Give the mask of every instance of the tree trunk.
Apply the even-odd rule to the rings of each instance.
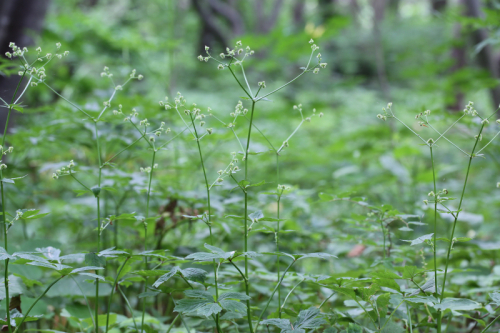
[[[498,79],[499,77],[499,64],[495,61],[495,57],[491,45],[488,44],[480,50],[476,56],[477,62],[480,67],[488,71],[493,78]],[[481,9],[481,4],[479,0],[462,0],[462,3],[465,7],[466,12],[465,15],[471,17],[480,18],[485,17]],[[477,45],[484,41],[488,38],[488,32],[484,29],[478,29],[472,33],[472,39],[474,44]],[[494,109],[496,110],[500,104],[500,85],[497,84],[496,86],[490,89],[490,93]]]
[[[381,27],[380,27],[385,15],[386,4],[386,0],[372,0],[372,5],[374,14],[373,17],[373,27],[374,43],[375,57],[377,72],[379,83],[385,98],[389,100],[390,94],[390,90],[386,72],[385,61],[382,39]]]
[[[14,42],[17,46],[22,47],[32,45],[33,41],[32,36],[33,32],[38,33],[40,32],[50,0],[0,0],[0,56],[4,56],[6,52],[11,51],[9,47],[9,42]],[[10,103],[13,97],[19,78],[16,74],[10,77],[0,76],[0,96],[6,101]],[[0,112],[0,129],[3,133],[7,112]],[[22,91],[23,87],[18,90]]]

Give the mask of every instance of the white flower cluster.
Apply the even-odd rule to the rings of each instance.
[[[237,159],[235,151],[231,153],[232,158],[230,163],[228,165],[224,170],[220,170],[216,173],[218,173],[218,177],[215,181],[210,188],[216,184],[216,183],[219,184],[223,182],[225,178],[230,176],[235,173],[242,170],[238,167],[237,163],[239,162],[238,157]]]
[[[378,114],[377,117],[378,118],[382,120],[386,121],[388,117],[392,117],[392,112],[391,107],[392,109],[392,103],[388,103],[386,108],[382,108],[384,114]]]
[[[463,111],[466,115],[477,116],[478,114],[478,113],[474,108],[474,103],[470,101],[469,102],[466,106]]]
[[[12,53],[7,51],[5,54],[10,60],[16,57],[20,57],[23,63],[22,70],[18,72],[19,76],[23,76],[27,73],[33,77],[38,79],[39,81],[43,81],[47,77],[44,66],[53,58],[53,53],[47,53],[43,56],[41,56],[42,49],[39,47],[36,48],[37,54],[37,61],[46,63],[38,67],[30,65],[25,57],[25,53],[28,53],[28,47],[19,48],[15,43],[11,42],[8,46],[12,49]],[[54,56],[61,60],[63,56],[68,56],[69,51],[65,51],[62,53],[56,53]],[[37,86],[38,82],[34,81],[30,83],[32,87]],[[61,43],[56,43],[56,49],[59,50],[61,46]]]
[[[0,151],[2,156],[7,154],[8,153],[12,153],[14,148],[11,146],[6,149],[4,149],[4,147],[0,145]],[[0,170],[3,170],[7,168],[7,165],[5,164],[0,160]]]
[[[67,166],[68,167],[62,167],[61,169],[57,169],[55,173],[53,173],[52,177],[53,179],[57,179],[62,175],[67,175],[71,174],[71,170],[74,168],[75,164],[73,160],[71,160]]]
[[[228,63],[224,63],[212,57],[210,53],[210,49],[208,46],[204,46],[207,56],[198,55],[197,60],[207,62],[211,59],[213,59],[220,64],[216,67],[220,70],[224,70],[223,69],[232,65],[241,65],[241,64],[247,56],[253,55],[255,52],[248,46],[244,47],[241,41],[237,41],[233,48],[226,47],[226,53],[220,53],[219,55],[222,59],[229,58],[231,59]],[[243,58],[239,59],[235,57],[243,55]]]

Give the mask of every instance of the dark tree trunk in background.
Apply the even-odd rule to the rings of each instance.
[[[480,51],[476,56],[477,63],[482,68],[488,71],[492,77],[498,79],[499,77],[499,65],[493,52],[491,45],[487,44]],[[484,15],[481,9],[481,2],[478,0],[461,0],[465,8],[465,15],[471,17],[479,18],[484,17]],[[488,32],[484,29],[478,29],[472,33],[471,37],[475,45],[476,45],[484,41],[488,38]],[[497,109],[500,104],[500,85],[497,84],[496,86],[490,89],[490,92],[494,109]]]
[[[227,37],[224,35],[223,30],[216,21],[216,18],[213,12],[213,9],[209,3],[203,0],[193,0],[193,5],[199,16],[202,23],[199,42],[198,49],[199,53],[204,56],[205,54],[205,46],[213,47],[214,45],[219,44],[219,46],[225,49],[226,46],[228,46]]]
[[[451,56],[454,62],[453,66],[449,69],[451,73],[455,72],[465,67],[467,62],[466,55],[466,50],[463,44],[464,39],[461,32],[461,24],[455,24],[453,33],[454,37],[458,45],[453,45],[451,52]],[[447,109],[453,111],[459,111],[463,109],[465,104],[464,101],[464,94],[457,85],[456,87],[452,87],[453,100],[447,103]]]
[[[435,13],[443,13],[445,10],[447,6],[447,0],[431,0],[431,4],[432,12]]]
[[[255,4],[256,24],[256,32],[263,33],[267,33],[271,31],[274,27],[277,21],[277,19],[281,11],[281,8],[283,4],[283,0],[273,0],[272,3],[272,8],[268,9],[265,8],[265,4],[272,1],[255,0],[254,0]],[[265,13],[270,13],[266,16]]]
[[[294,26],[296,31],[300,31],[304,29],[305,23],[304,15],[305,7],[305,0],[295,0],[295,3],[293,4],[292,11]]]
[[[40,32],[50,0],[0,0],[0,56],[4,57],[6,52],[11,51],[9,47],[9,42],[14,42],[17,46],[22,47],[29,46],[33,44],[32,36]],[[19,79],[17,75],[6,77],[0,74],[0,96],[6,101],[10,103]],[[4,111],[0,111],[0,132],[4,130],[7,113]],[[1,110],[7,110],[2,108]]]
[[[373,17],[373,25],[374,45],[377,74],[380,86],[385,98],[389,100],[390,94],[390,90],[388,81],[387,76],[385,64],[385,59],[382,40],[381,25],[384,19],[387,2],[387,0],[372,0],[372,6],[374,14]]]
[[[318,9],[321,22],[322,23],[326,23],[337,14],[335,6],[336,6],[337,0],[318,0]]]

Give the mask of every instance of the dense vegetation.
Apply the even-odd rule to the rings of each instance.
[[[385,8],[386,18],[369,21],[373,7],[363,3],[354,14],[338,3],[334,12],[326,12],[323,1],[305,1],[303,22],[290,18],[297,4],[285,3],[273,25],[244,33],[236,27],[221,40],[206,38],[203,11],[185,1],[105,1],[94,3],[54,0],[37,46],[12,45],[0,64],[2,73],[19,79],[9,96],[2,92],[1,109],[7,116],[1,146],[0,180],[3,242],[0,252],[4,277],[0,287],[2,331],[83,332],[487,332],[499,331],[500,281],[498,220],[500,216],[499,111],[491,106],[498,80],[473,60],[483,49],[497,47],[495,37],[467,47],[465,34],[481,28],[498,37],[498,8],[491,4],[484,18],[463,17],[458,6],[429,14],[426,3],[399,1],[399,7]],[[257,24],[249,2],[235,5],[245,27]],[[457,68],[453,50],[460,48],[470,57],[468,66]],[[459,23],[465,36],[452,35]]]

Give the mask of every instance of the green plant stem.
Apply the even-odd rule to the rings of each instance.
[[[435,292],[434,294],[437,299],[438,295],[438,291],[437,272],[437,247],[436,249],[437,243],[436,241],[437,237],[437,192],[436,179],[435,168],[432,145],[429,146],[430,151],[431,163],[432,167],[433,179],[433,185],[435,197],[434,196],[435,201],[434,208],[434,224],[433,247],[434,268],[434,272]],[[440,310],[437,311],[440,312]],[[440,318],[440,316],[437,317]]]
[[[12,330],[10,318],[10,305],[8,273],[9,273],[8,267],[10,259],[5,259],[4,278],[4,282],[6,301],[6,312],[8,331],[12,333]],[[2,203],[2,207],[4,231],[4,247],[6,252],[8,252],[8,240],[7,233],[8,231],[6,219],[5,203],[4,190],[4,185],[2,180],[3,178],[3,171],[0,170],[0,188]],[[6,137],[10,118],[13,106],[10,106],[7,116],[3,134],[2,139],[2,147],[5,146]],[[26,69],[18,83],[14,93],[11,100],[11,104],[13,104],[15,100],[16,95],[24,77],[26,73]]]
[[[443,284],[441,293],[440,298],[440,302],[442,302],[444,295],[445,288],[450,256],[452,247],[454,234],[457,222],[462,205],[467,183],[471,166],[472,160],[474,157],[474,152],[478,144],[482,132],[484,128],[484,123],[480,129],[479,133],[476,138],[474,146],[469,156],[469,160],[464,183],[459,203],[453,224],[452,229],[451,235],[449,239],[449,243],[446,260],[444,275]],[[438,323],[437,332],[439,333],[441,332],[441,328],[442,312],[438,313]]]
[[[274,295],[281,284],[285,276],[289,269],[293,266],[296,261],[297,260],[293,260],[285,270],[281,278],[278,282],[277,286],[274,289],[265,307],[258,318],[255,328],[255,332],[257,332],[257,329],[260,324],[260,322],[271,301]]]
[[[386,320],[384,324],[381,328],[380,331],[382,331],[385,327],[388,322],[390,322],[390,320],[395,313],[396,311],[405,301],[403,301],[405,300],[401,301],[391,314],[387,320]]]
[[[251,137],[251,133],[253,121],[255,106],[256,101],[252,101],[252,106],[251,110],[250,121],[248,131],[247,141],[245,153],[245,180],[248,181],[248,164],[249,148]],[[248,252],[248,227],[247,223],[248,209],[248,194],[246,190],[244,193],[244,252]],[[250,332],[253,333],[254,331],[252,326],[251,315],[250,301],[247,299],[247,315],[249,324]],[[245,277],[248,282],[248,257],[245,256]],[[245,284],[246,290],[246,295],[249,296],[249,283]]]
[[[4,285],[6,296],[6,313],[8,325],[9,332],[12,332],[11,324],[10,319],[10,304],[8,280],[8,271],[9,259],[5,259],[4,280]],[[3,222],[4,226],[4,247],[7,252],[8,250],[7,226],[6,219],[5,204],[4,191],[4,187],[3,182],[0,181],[1,192],[2,202]]]
[[[156,154],[156,150],[153,145],[153,153],[152,157],[151,170],[149,175],[149,179],[147,195],[146,214],[146,220],[149,216],[150,198],[151,190],[155,160]],[[144,329],[144,325],[146,306],[146,298],[144,298],[142,302],[142,310],[141,325],[141,329]],[[147,223],[145,220],[144,225],[144,229],[145,233],[144,240],[144,251],[147,251]],[[146,271],[148,269],[147,264],[148,266],[147,256],[145,256],[144,258],[145,266]],[[145,292],[147,287],[145,282],[144,286],[144,290]]]
[[[100,250],[101,232],[101,227],[100,204],[100,200],[99,193],[96,197],[97,213],[97,236],[98,234],[97,243],[97,254]],[[96,294],[95,315],[95,332],[98,333],[99,329],[99,320],[98,316],[99,310],[99,279],[96,279],[96,289],[95,296]],[[97,121],[94,121],[95,127],[95,132],[97,149],[98,161],[100,167],[102,165],[101,158],[101,154],[99,136]],[[102,170],[99,166],[98,177],[98,187],[100,187],[102,174]]]
[[[318,309],[322,309],[321,308],[333,295],[337,292],[332,292],[334,293],[330,294],[330,296],[329,296],[322,302],[318,308]]]
[[[180,313],[178,313],[176,317],[175,317],[170,325],[168,331],[167,329],[166,333],[169,333],[174,326],[176,322],[180,317]]]
[[[408,324],[410,332],[411,333],[413,332],[412,327],[412,325],[411,314],[409,310],[408,303],[405,303],[406,307],[408,320]]]
[[[116,288],[119,277],[121,272],[130,258],[129,256],[123,263],[119,269],[112,288],[110,294],[108,302],[108,308],[106,320],[106,327],[105,332],[107,333],[109,329],[109,320],[111,308],[111,304],[113,293]]]
[[[89,313],[90,316],[93,324],[95,327],[95,320],[87,298],[80,285],[76,279],[75,279],[73,275],[70,275],[70,276],[73,280],[77,286],[80,291],[82,295],[85,300]]]
[[[138,329],[137,323],[136,323],[133,311],[133,309],[128,299],[121,289],[119,285],[118,284],[117,289],[120,293],[124,299],[126,303],[131,314],[134,325],[137,332],[141,332]]]
[[[285,305],[287,301],[287,300],[289,297],[293,292],[304,280],[303,278],[302,280],[293,287],[287,295],[284,300],[282,305],[281,306],[282,309]],[[278,292],[279,290],[281,288],[278,288]]]
[[[436,298],[440,296],[438,294],[437,273],[437,258],[436,254],[437,250],[436,246],[437,224],[437,198],[436,175],[436,169],[434,166],[434,156],[432,152],[432,144],[428,146],[431,153],[432,175],[432,179],[434,186],[434,232],[432,252],[434,256],[434,285],[435,291],[434,295]],[[441,330],[441,310],[438,310],[437,322],[436,323],[436,328],[438,332]]]
[[[33,303],[29,308],[24,314],[21,321],[17,327],[14,331],[14,333],[18,333],[17,332],[25,320],[28,316],[30,312],[37,303],[51,288],[54,285],[63,278],[66,276],[62,275],[50,284],[45,290]]]
[[[213,245],[213,238],[211,224],[211,206],[210,193],[210,189],[205,167],[204,162],[200,141],[194,121],[192,114],[190,116],[197,144],[199,155],[204,177],[207,196],[207,206],[208,210],[207,223],[209,229],[210,237],[210,245],[214,246]],[[214,278],[215,286],[216,298],[217,300],[219,296],[218,289],[218,285],[217,266],[215,260],[213,260]],[[219,320],[219,316],[217,313],[215,321],[218,330],[220,333]]]
[[[385,229],[383,224],[383,220],[379,215],[381,229],[383,237],[383,257],[385,260],[386,256],[386,240]]]
[[[500,315],[496,317],[480,332],[482,333],[486,333],[489,328],[499,319],[500,319]]]

